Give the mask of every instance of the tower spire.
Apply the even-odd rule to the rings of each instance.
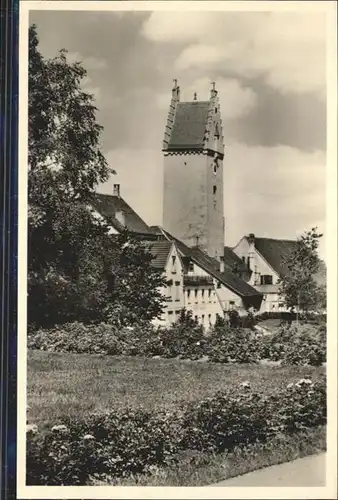
[[[217,92],[216,88],[216,84],[213,80],[213,82],[211,82],[212,87],[211,92],[211,98],[215,98],[216,97],[218,92]]]
[[[172,98],[179,102],[180,99],[180,88],[179,88],[177,79],[173,79],[173,83],[174,85],[172,91]]]

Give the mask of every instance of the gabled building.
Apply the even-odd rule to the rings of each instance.
[[[152,233],[148,225],[143,220],[130,206],[121,196],[119,184],[114,184],[113,193],[112,195],[108,194],[96,193],[91,201],[91,207],[94,213],[94,216],[103,220],[108,224],[111,234],[118,234],[126,229],[132,233],[136,237],[140,239],[146,238],[150,239]]]
[[[162,316],[153,322],[158,325],[168,325],[177,321],[180,311],[185,307],[184,298],[184,265],[177,247],[174,241],[166,239],[165,240],[148,242],[148,248],[153,257],[152,266],[165,275],[166,285],[161,291],[166,305]]]
[[[258,238],[253,234],[249,234],[248,236],[244,236],[232,250],[240,259],[247,268],[248,272],[248,283],[263,294],[263,299],[261,312],[265,312],[283,311],[284,309],[279,291],[279,286],[278,284],[280,277],[289,273],[288,269],[284,262],[295,251],[297,243],[295,240],[289,240],[265,238]],[[326,281],[326,270],[324,262],[321,261],[319,271],[315,277],[318,284],[325,285]]]
[[[181,288],[180,298],[184,297],[182,303],[180,299],[180,308],[184,307],[192,312],[195,319],[206,328],[214,324],[218,314],[222,317],[231,310],[237,310],[241,316],[251,309],[260,310],[263,295],[234,272],[232,268],[234,262],[240,267],[241,261],[229,248],[221,261],[209,256],[201,249],[197,247],[189,247],[167,231],[157,226],[151,228],[154,234],[161,235],[169,242],[175,244],[180,260],[180,279],[171,281]],[[178,313],[170,285],[165,294],[169,299],[167,303],[168,321],[175,320]],[[150,244],[155,253],[165,242],[159,242]],[[171,268],[166,268],[167,278]]]

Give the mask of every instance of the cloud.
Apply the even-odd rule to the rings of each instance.
[[[244,86],[239,80],[232,78],[219,78],[217,81],[217,89],[219,92],[221,109],[223,110],[223,116],[225,120],[230,120],[244,116],[250,112],[257,104],[257,97],[254,91],[249,87]],[[207,78],[203,77],[196,80],[192,83],[184,79],[179,82],[181,89],[181,96],[182,100],[192,100],[195,91],[199,100],[208,100],[210,96],[211,78]],[[168,111],[171,97],[170,91],[165,93],[161,93],[156,96],[156,102],[159,109],[164,109]]]
[[[201,68],[218,71],[222,69],[245,78],[263,78],[266,83],[283,92],[297,93],[314,92],[323,98],[326,87],[325,54],[326,30],[326,19],[323,12],[302,12],[258,12],[252,13],[214,12],[154,12],[144,23],[142,32],[145,37],[153,41],[183,45],[175,64],[177,70],[184,71]]]
[[[106,183],[101,185],[98,190],[105,193],[111,194],[113,190],[113,183],[120,183],[121,195],[125,200],[148,224],[161,224],[162,220],[162,202],[163,180],[163,161],[160,149],[157,150],[144,148],[136,149],[118,148],[107,152],[106,157],[109,165],[117,171],[117,175],[115,175]]]
[[[107,61],[101,58],[100,58],[89,56],[84,57],[78,52],[68,52],[67,55],[67,60],[72,63],[76,62],[80,62],[83,67],[88,71],[96,71],[100,70],[105,69],[108,67]]]
[[[310,153],[286,146],[264,147],[252,147],[239,143],[229,144],[224,162],[225,213],[227,229],[226,241],[232,246],[244,234],[252,232],[259,236],[282,238],[293,238],[314,226],[318,225],[321,231],[325,232],[326,176],[326,160],[325,155],[321,150]]]

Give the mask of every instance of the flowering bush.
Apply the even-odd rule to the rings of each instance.
[[[281,326],[277,333],[261,337],[251,330],[243,328],[231,328],[226,325],[215,326],[211,331],[205,332],[201,326],[188,323],[183,321],[166,328],[156,328],[150,324],[146,323],[130,328],[121,328],[103,323],[89,326],[78,323],[68,324],[48,330],[40,330],[28,336],[28,348],[60,352],[69,352],[95,354],[136,356],[140,355],[149,357],[158,356],[166,358],[172,358],[179,357],[183,359],[197,360],[207,357],[211,362],[224,363],[232,362],[239,363],[255,363],[262,359],[280,361],[284,364],[299,364],[320,365],[326,361],[326,325],[321,325],[315,333],[310,330],[299,333],[295,327]]]
[[[249,381],[200,402],[191,403],[172,412],[148,412],[142,409],[134,410],[111,411],[105,414],[94,415],[84,420],[66,420],[61,424],[57,425],[45,434],[27,429],[27,484],[64,485],[86,485],[91,477],[101,481],[106,477],[120,477],[149,471],[153,466],[164,466],[178,461],[181,451],[194,450],[214,453],[246,446],[258,442],[266,442],[274,436],[287,435],[309,428],[324,425],[326,421],[326,385],[324,380],[313,384],[311,380],[304,379],[285,388],[279,388],[275,394],[266,396],[262,393],[253,393]]]

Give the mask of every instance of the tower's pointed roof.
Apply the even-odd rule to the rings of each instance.
[[[202,150],[208,149],[210,134],[213,134],[218,122],[221,122],[219,111],[219,107],[218,94],[213,85],[209,100],[205,101],[198,101],[196,92],[194,95],[194,100],[190,101],[181,102],[180,97],[180,88],[177,84],[177,80],[174,80],[174,87],[172,90],[172,97],[169,109],[163,144],[163,151]],[[218,130],[218,135],[221,135]]]
[[[203,148],[206,128],[210,103],[209,101],[194,101],[190,102],[179,102],[177,105],[175,117],[168,145],[169,149],[179,149],[184,148],[195,149],[199,149]]]

